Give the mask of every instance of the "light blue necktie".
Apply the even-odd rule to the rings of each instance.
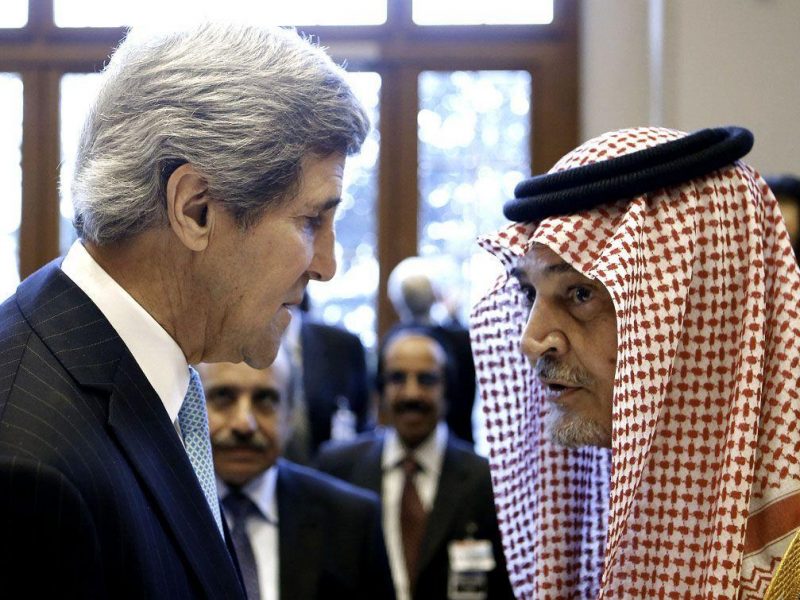
[[[223,531],[216,485],[208,426],[206,405],[202,385],[197,371],[190,366],[190,379],[188,389],[178,415],[178,421],[183,438],[185,449],[221,534]]]

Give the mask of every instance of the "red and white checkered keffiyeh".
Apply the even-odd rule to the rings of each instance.
[[[551,444],[542,436],[548,405],[519,346],[527,314],[526,303],[514,277],[502,278],[472,312],[472,333],[476,367],[485,410],[494,489],[510,577],[519,599],[612,598],[762,598],[777,563],[800,523],[800,277],[777,203],[760,175],[741,161],[685,184],[568,216],[552,217],[535,224],[515,224],[481,241],[509,268],[536,242],[548,246],[581,273],[606,285],[617,311],[618,350],[613,405],[612,450],[598,448],[566,449]],[[680,132],[655,127],[613,132],[591,140],[561,159],[550,172],[560,171],[622,155],[685,136]]]

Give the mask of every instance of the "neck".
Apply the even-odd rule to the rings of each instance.
[[[203,330],[197,324],[204,322],[200,303],[192,304],[192,253],[177,242],[167,228],[143,232],[132,239],[101,246],[84,241],[85,249],[107,274],[111,277],[145,309],[178,344],[190,365],[199,362],[199,349],[203,345],[196,332]]]

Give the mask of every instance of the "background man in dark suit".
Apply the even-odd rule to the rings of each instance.
[[[333,223],[346,155],[358,149],[368,129],[365,113],[337,68],[324,53],[290,31],[247,26],[207,24],[172,33],[131,33],[107,64],[102,87],[82,133],[72,188],[79,239],[62,262],[55,261],[25,280],[0,309],[0,579],[3,596],[23,588],[25,597],[240,598],[244,593],[228,547],[217,498],[202,388],[189,363],[243,360],[259,368],[271,364],[290,316],[288,307],[299,302],[309,279],[328,280],[335,272]]]
[[[232,532],[249,598],[296,600],[330,598],[364,599],[392,598],[393,590],[382,534],[379,501],[377,495],[323,474],[279,458],[288,427],[287,397],[291,366],[283,352],[273,365],[258,371],[242,363],[203,364],[198,367],[203,381],[208,408],[210,432],[221,500]]]
[[[381,493],[386,543],[398,599],[447,598],[452,591],[469,589],[482,594],[470,598],[513,598],[506,571],[494,507],[488,464],[464,443],[448,435],[447,427],[441,420],[444,413],[446,354],[429,330],[403,330],[384,343],[381,358],[382,401],[392,425],[384,435],[369,435],[348,443],[323,445],[317,463],[320,469],[355,484]]]
[[[292,311],[293,317],[284,337],[284,343],[292,362],[291,402],[292,406],[292,431],[283,455],[293,461],[306,464],[312,461],[321,443],[331,439],[348,439],[372,426],[365,350],[358,336],[340,327],[313,321],[307,309],[307,293],[303,303]]]

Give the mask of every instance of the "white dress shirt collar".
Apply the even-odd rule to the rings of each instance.
[[[403,444],[393,426],[387,429],[382,456],[382,469],[386,471],[397,466],[407,454],[411,453],[423,471],[438,479],[440,472],[448,436],[448,430],[445,422],[439,422],[433,432],[413,451],[409,451]]]
[[[278,508],[276,490],[278,470],[276,465],[274,465],[254,478],[242,487],[241,490],[256,506],[266,521],[274,525],[278,525]],[[224,500],[231,491],[230,487],[217,476],[217,486],[220,499]]]
[[[133,356],[164,405],[171,421],[175,422],[189,384],[188,364],[181,349],[175,341],[148,312],[97,263],[78,240],[71,247],[61,265],[62,270],[94,303],[116,331]]]

